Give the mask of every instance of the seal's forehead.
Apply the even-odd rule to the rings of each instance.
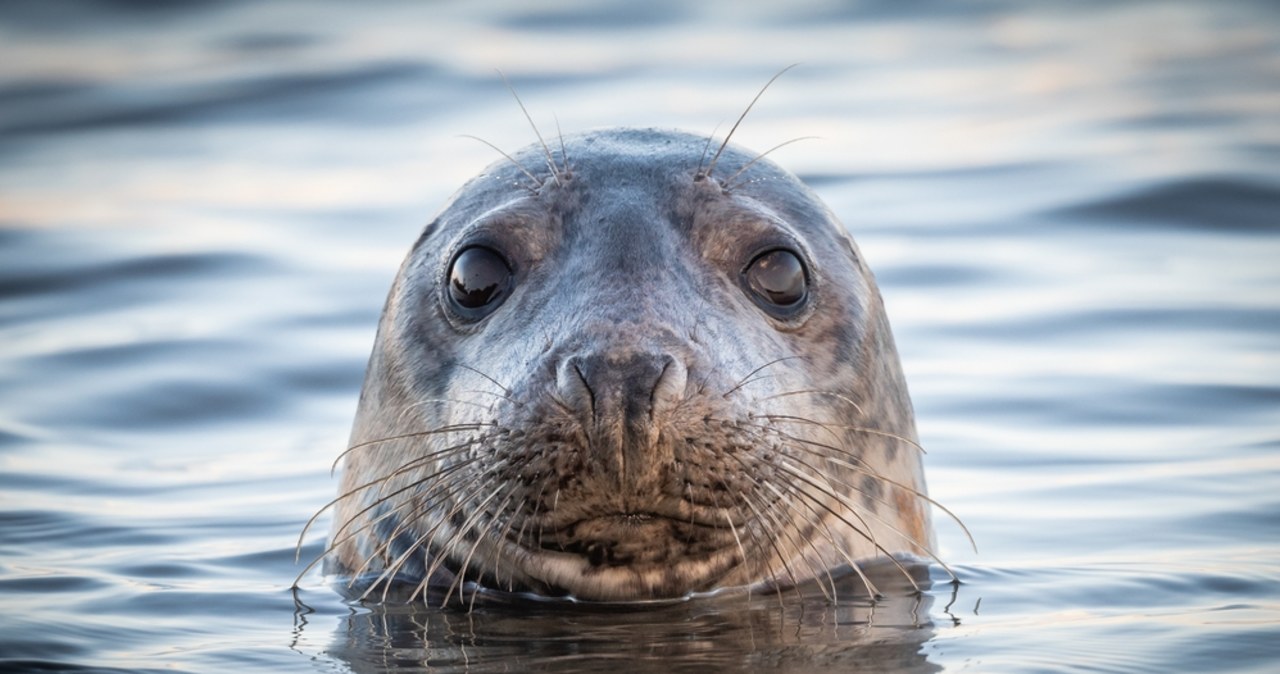
[[[514,156],[519,163],[536,174],[547,174],[548,151],[558,168],[567,162],[570,172],[587,174],[594,179],[616,176],[620,179],[678,175],[691,178],[701,169],[706,169],[720,149],[721,140],[677,130],[650,128],[610,128],[569,135],[562,138],[546,138],[547,148],[536,142],[518,151]],[[721,151],[714,177],[726,178],[745,164],[757,159],[759,155],[730,144]],[[788,175],[784,170],[763,158],[751,168]]]
[[[443,227],[472,223],[483,214],[525,209],[578,218],[609,217],[604,211],[629,205],[658,209],[654,212],[672,214],[675,221],[690,221],[692,212],[712,204],[721,210],[766,209],[791,226],[814,237],[817,245],[842,227],[817,196],[795,176],[758,153],[729,144],[720,150],[721,139],[681,131],[655,128],[612,128],[545,138],[546,146],[537,141],[494,163],[455,194],[439,220]],[[712,166],[715,162],[709,181],[697,178]]]

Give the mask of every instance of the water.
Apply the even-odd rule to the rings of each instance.
[[[782,9],[674,1],[576,7],[574,3],[273,3],[5,2],[0,18],[0,669],[109,671],[758,670],[1270,672],[1280,665],[1280,14],[1272,2],[1046,3],[805,2]],[[532,137],[493,69],[507,73],[543,129],[653,124],[705,132],[734,118],[767,77],[796,60],[743,125],[737,141],[760,150],[802,134],[823,137],[782,148],[773,157],[808,180],[853,231],[879,275],[915,401],[933,495],[962,516],[980,545],[975,555],[956,526],[939,519],[940,552],[965,582],[831,608],[814,599],[718,598],[636,610],[533,605],[480,607],[473,613],[347,605],[314,574],[294,597],[294,541],[305,520],[335,492],[328,464],[344,445],[380,305],[401,256],[448,194],[496,156],[467,133],[512,150]],[[303,559],[318,553],[326,522],[303,544]]]

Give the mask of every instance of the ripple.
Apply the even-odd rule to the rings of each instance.
[[[159,669],[141,668],[120,668],[96,665],[83,665],[56,659],[34,659],[0,658],[0,671],[30,674],[74,673],[81,672],[88,674],[172,674],[183,671],[167,668]],[[10,652],[5,646],[4,642],[0,640],[0,652]],[[71,654],[63,652],[57,654],[65,657]]]
[[[155,3],[143,0],[12,0],[0,4],[0,138],[0,426],[0,671],[195,671],[576,670],[580,671],[869,670],[877,657],[888,671],[1269,672],[1280,659],[1276,473],[1280,309],[1272,302],[1280,194],[1273,108],[1278,17],[1267,2],[1087,3],[1044,10],[1038,4],[808,0],[772,8],[736,3],[621,3],[612,10],[511,3],[322,3],[278,2]],[[503,147],[531,135],[492,68],[509,71],[543,132],[629,123],[726,130],[761,83],[801,52],[807,62],[776,83],[738,131],[743,144],[763,148],[803,134],[827,138],[778,153],[843,214],[871,257],[893,308],[906,307],[905,364],[929,443],[930,487],[971,526],[983,550],[974,562],[954,525],[937,522],[963,584],[851,606],[725,595],[663,607],[493,604],[469,613],[421,606],[349,606],[313,572],[302,595],[317,611],[294,603],[295,541],[306,518],[336,494],[328,465],[343,445],[388,281],[434,201],[495,156],[481,145],[450,144],[453,133],[479,130]],[[303,563],[323,552],[328,513],[302,546]]]
[[[0,299],[28,298],[57,293],[82,293],[109,294],[112,284],[143,282],[148,284],[187,279],[212,279],[227,275],[253,274],[278,269],[278,265],[260,256],[239,253],[219,252],[156,255],[98,263],[88,263],[74,259],[55,264],[52,270],[48,269],[48,259],[28,249],[26,259],[13,259],[0,274]]]
[[[1113,339],[1120,334],[1131,332],[1136,335],[1151,335],[1153,330],[1161,333],[1210,331],[1217,333],[1236,331],[1266,334],[1280,330],[1280,309],[1265,307],[1237,307],[1217,305],[1195,305],[1185,303],[1176,307],[1127,306],[1120,308],[1096,308],[1030,315],[985,323],[978,322],[947,327],[955,334],[990,337],[995,336],[1016,341],[1043,340],[1078,343],[1083,338]],[[929,272],[925,268],[920,274],[927,279]]]
[[[77,549],[112,548],[120,546],[149,546],[173,542],[173,538],[133,527],[95,521],[91,518],[71,513],[36,510],[0,511],[0,546],[8,550],[30,550],[61,547],[73,540]],[[68,492],[70,481],[48,476],[44,481],[50,490]],[[19,476],[16,482],[29,486],[34,480]],[[11,489],[13,485],[0,482],[0,486]]]
[[[422,78],[434,71],[431,66],[412,62],[385,62],[326,72],[299,72],[190,86],[140,89],[129,96],[123,96],[122,86],[114,86],[110,93],[93,88],[64,92],[59,96],[26,97],[29,109],[10,110],[6,120],[0,123],[0,135],[17,136],[51,134],[94,129],[140,127],[152,128],[169,125],[188,124],[209,118],[236,115],[299,114],[331,100],[345,99],[362,88]],[[33,89],[30,82],[19,93]]]
[[[1198,178],[1157,185],[1120,196],[1058,209],[1049,213],[1053,217],[1082,224],[1095,224],[1121,222],[1156,228],[1182,227],[1210,232],[1269,233],[1280,231],[1280,186],[1239,178]]]

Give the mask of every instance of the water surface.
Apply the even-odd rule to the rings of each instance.
[[[7,2],[0,10],[0,628],[0,669],[126,671],[620,670],[1270,672],[1280,665],[1280,10],[1268,2],[1013,3],[804,2],[768,9],[727,2],[606,4],[461,2],[292,3]],[[729,124],[768,76],[794,61],[740,129],[737,142],[758,149],[814,134],[772,156],[810,182],[850,229],[878,273],[917,409],[933,496],[961,515],[980,545],[974,554],[958,527],[938,517],[940,552],[964,582],[954,588],[939,567],[922,597],[900,588],[881,602],[725,597],[636,609],[552,605],[484,606],[473,612],[347,604],[312,573],[294,596],[294,543],[304,521],[336,491],[328,465],[344,445],[381,303],[401,256],[452,191],[496,156],[467,133],[513,150],[533,137],[494,69],[510,77],[543,130],[648,124],[706,133]],[[303,560],[320,552],[325,522],[303,543]]]

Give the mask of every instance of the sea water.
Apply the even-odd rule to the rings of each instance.
[[[0,4],[0,671],[676,671],[1271,672],[1280,666],[1280,11],[1273,2],[902,2],[805,0],[767,7],[753,3],[247,2],[80,2]],[[294,592],[296,541],[305,521],[337,492],[329,464],[344,447],[381,304],[400,258],[449,194],[498,155],[466,133],[512,151],[535,138],[495,69],[511,80],[543,134],[628,124],[723,134],[768,77],[794,61],[740,126],[734,141],[758,151],[806,135],[770,156],[810,183],[850,229],[878,275],[917,410],[932,496],[961,516],[979,545],[938,512],[939,555],[962,580],[954,586],[938,564],[923,595],[899,586],[878,603],[854,598],[832,607],[820,594],[713,597],[646,608],[519,603],[464,610],[346,602],[314,572]],[[323,518],[300,546],[303,564],[321,552],[329,520]]]

